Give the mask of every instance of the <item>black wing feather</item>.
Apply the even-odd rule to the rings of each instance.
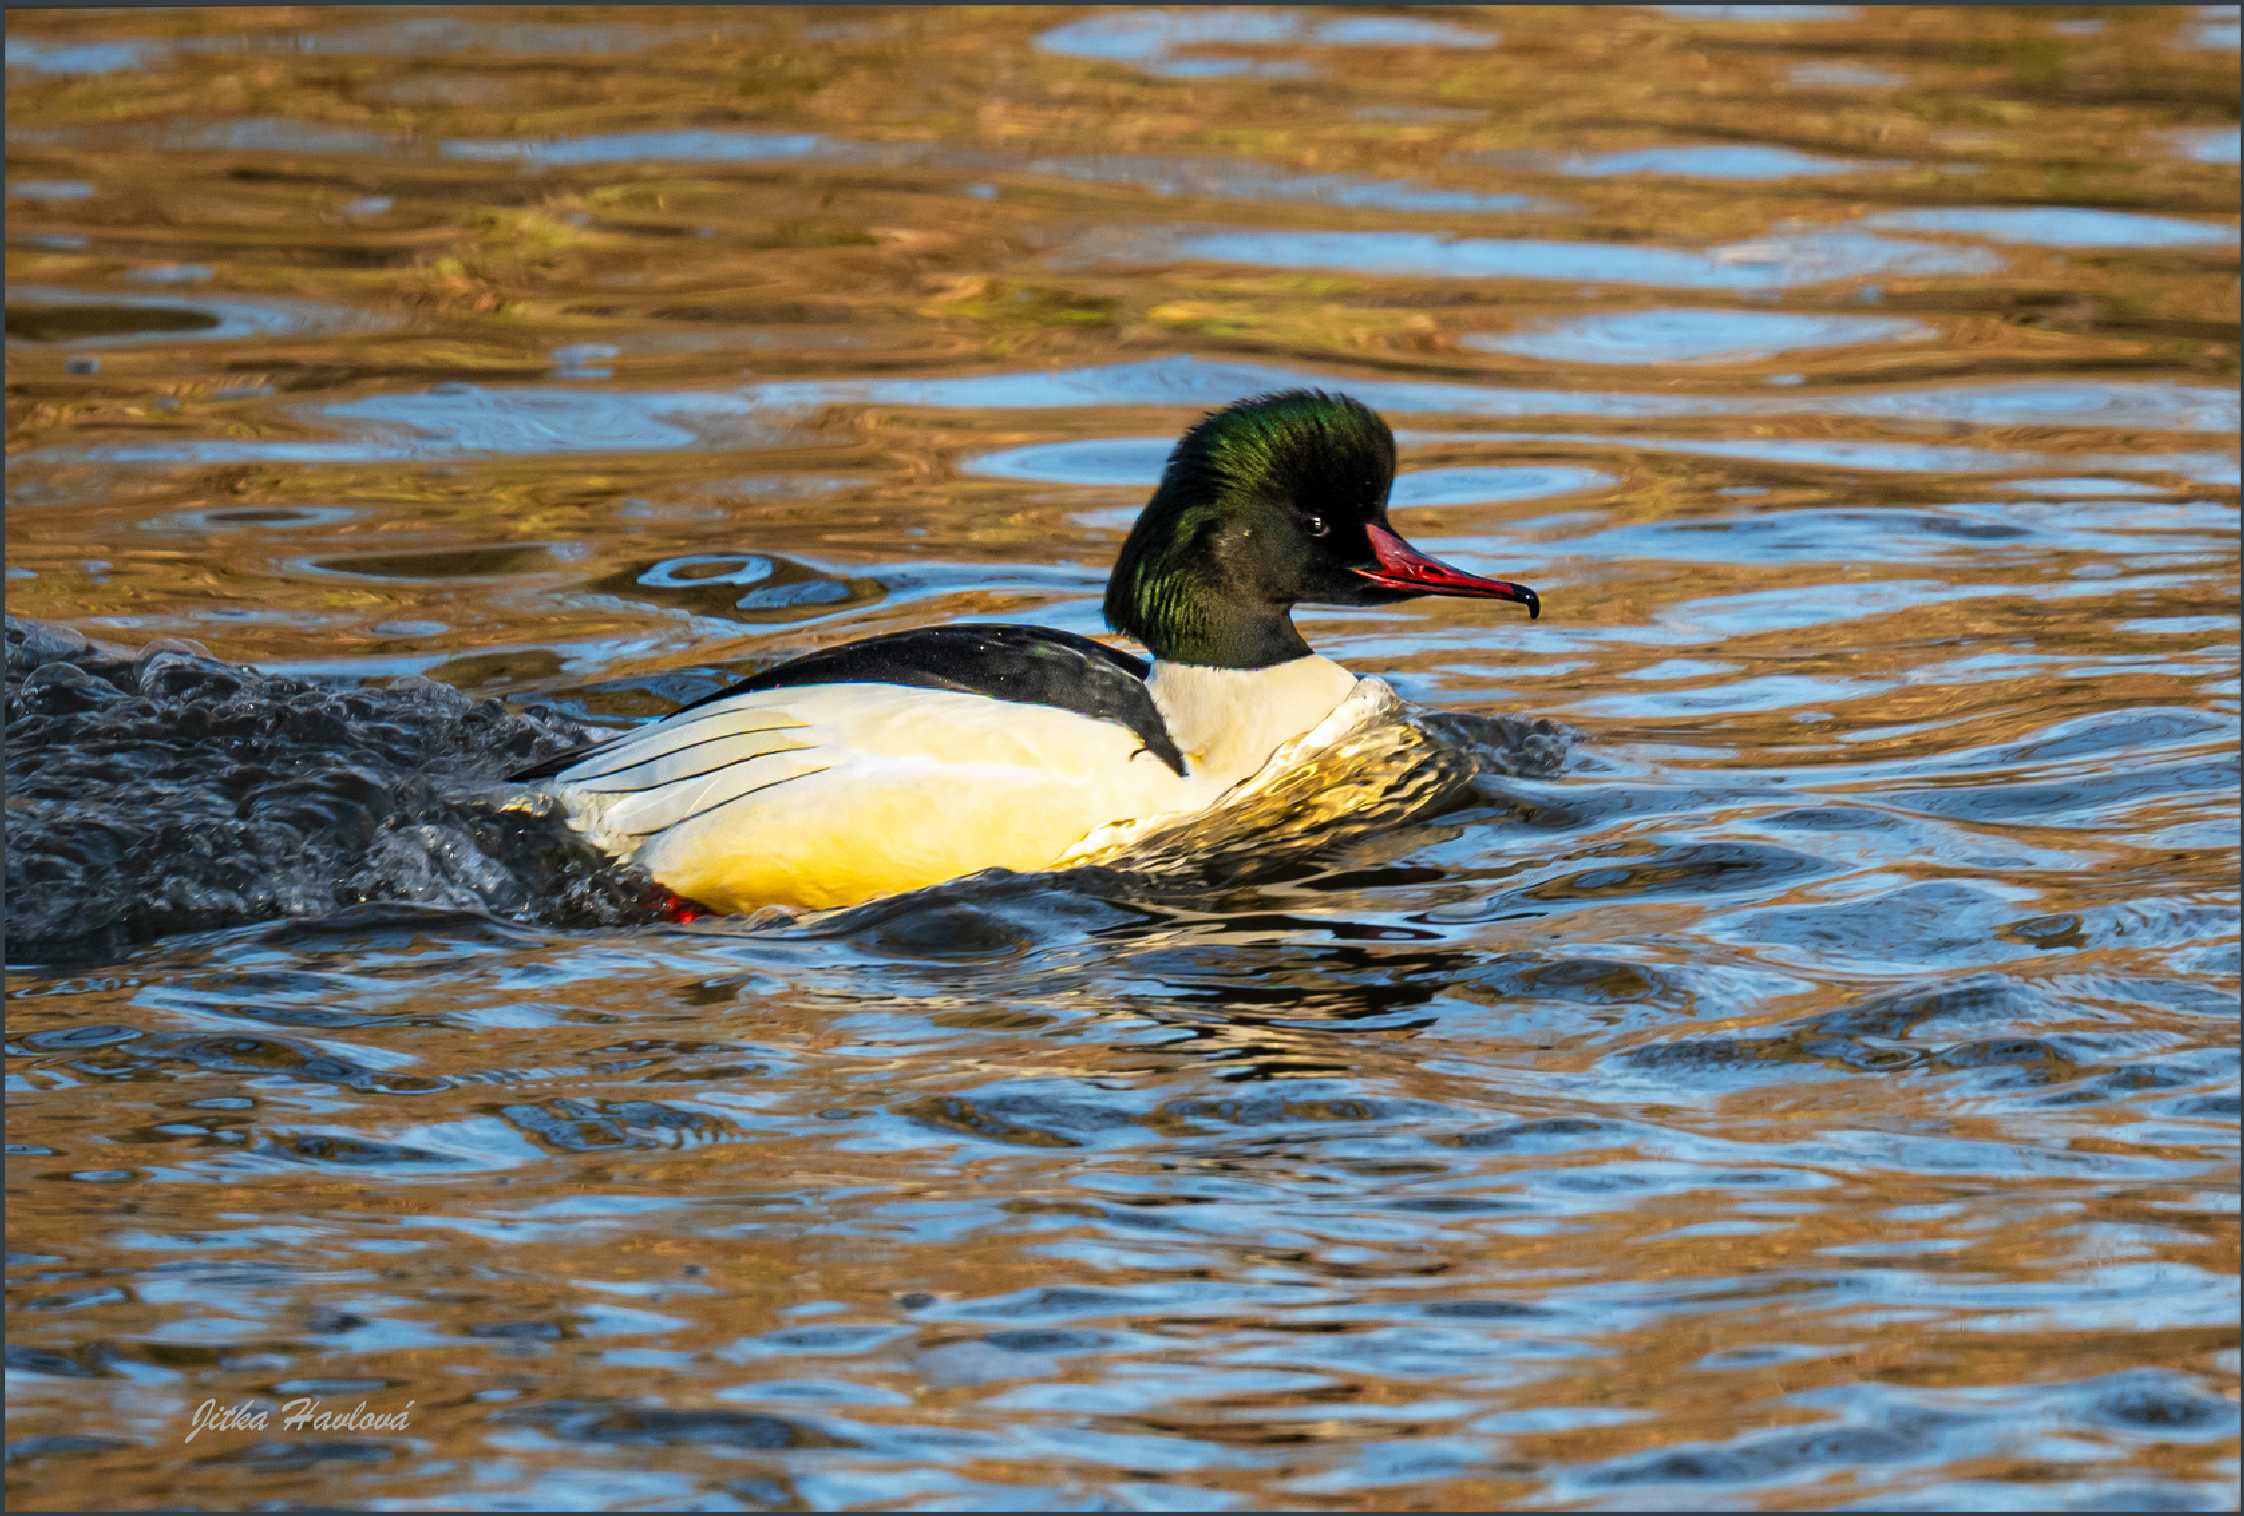
[[[836,683],[877,683],[948,690],[1053,707],[1118,724],[1137,735],[1144,747],[1182,776],[1186,765],[1147,687],[1145,661],[1085,637],[1052,629],[1016,625],[966,623],[891,633],[796,658],[679,708],[672,717],[733,696],[780,688]],[[580,762],[598,746],[549,759],[511,777],[519,782],[553,777]]]

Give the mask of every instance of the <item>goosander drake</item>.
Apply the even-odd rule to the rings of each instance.
[[[1105,620],[1153,654],[1152,664],[1078,634],[1021,625],[954,624],[877,636],[788,661],[649,724],[512,776],[551,793],[572,825],[610,855],[633,862],[682,901],[733,913],[773,904],[818,909],[845,906],[995,867],[1036,872],[1064,861],[1087,841],[1204,810],[1333,712],[1360,681],[1307,646],[1290,619],[1294,605],[1369,606],[1425,595],[1501,599],[1540,613],[1535,590],[1461,571],[1415,550],[1386,520],[1396,454],[1388,426],[1361,402],[1320,391],[1291,391],[1252,398],[1206,416],[1184,433],[1118,556],[1104,599]]]

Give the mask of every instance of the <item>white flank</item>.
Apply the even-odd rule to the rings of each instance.
[[[1266,767],[1275,751],[1323,723],[1359,683],[1338,664],[1311,656],[1258,672],[1157,664],[1148,684],[1188,765],[1181,778],[1123,726],[1050,707],[957,692],[881,684],[831,684],[755,692],[710,704],[642,728],[585,757],[547,783],[576,827],[610,854],[635,861],[671,891],[719,909],[743,911],[774,902],[823,910],[995,867],[1027,871],[1049,868],[1095,836],[1110,842],[1204,808]]]

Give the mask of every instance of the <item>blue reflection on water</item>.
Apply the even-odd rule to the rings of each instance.
[[[1173,245],[1176,257],[1281,268],[1312,268],[1354,273],[1562,281],[1569,284],[1620,283],[1669,288],[1736,290],[1778,289],[1854,279],[1873,274],[1979,274],[1997,271],[2001,261],[1987,249],[1897,240],[1858,230],[1847,229],[1774,238],[1707,251],[1652,245],[1515,239],[1457,238],[1410,232],[1270,232],[1241,230],[1176,236]]]
[[[743,162],[845,155],[849,148],[814,134],[694,129],[626,132],[547,140],[499,139],[446,141],[442,149],[444,156],[483,161],[514,161],[558,165],[588,165],[670,160],[713,162]]]
[[[1781,147],[1755,144],[1700,144],[1629,150],[1560,160],[1557,171],[1579,177],[1604,177],[1635,174],[1751,181],[1852,173],[1890,166],[1866,160],[1834,158]]]
[[[2066,248],[2104,248],[2206,246],[2237,241],[2235,226],[2134,213],[2074,207],[1977,207],[1886,212],[1871,218],[1867,224],[1900,230],[1957,233],[2003,242]]]
[[[1556,361],[1620,365],[1700,362],[1713,359],[1738,360],[1806,349],[1910,340],[1928,336],[1931,329],[1918,322],[1880,318],[1705,309],[1672,308],[1597,314],[1518,333],[1469,335],[1460,339],[1460,346]]]

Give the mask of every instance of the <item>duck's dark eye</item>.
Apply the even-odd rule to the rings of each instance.
[[[1328,522],[1322,516],[1310,515],[1304,518],[1304,527],[1308,534],[1315,538],[1323,538],[1329,535],[1330,529]]]

